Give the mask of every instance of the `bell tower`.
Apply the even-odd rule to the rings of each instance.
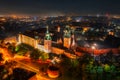
[[[64,47],[65,47],[69,49],[71,44],[71,31],[70,26],[66,25],[65,29],[64,30],[64,45],[63,43]]]
[[[49,32],[48,27],[47,25],[46,29],[47,27],[46,33],[44,39],[44,50],[46,53],[50,53],[52,48],[52,39]]]

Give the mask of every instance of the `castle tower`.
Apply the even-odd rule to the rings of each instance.
[[[67,25],[64,30],[64,45],[63,43],[64,47],[65,47],[69,49],[71,44],[71,31],[69,26]]]
[[[18,43],[22,43],[22,34],[20,32],[18,35]]]
[[[72,29],[71,34],[71,42],[70,47],[72,50],[76,50],[76,41],[74,31],[74,29]]]
[[[58,26],[57,29],[57,44],[63,44],[63,35],[62,35],[60,26]]]
[[[46,53],[50,53],[52,48],[52,39],[49,32],[48,27],[47,25],[47,29],[44,40],[44,50]]]

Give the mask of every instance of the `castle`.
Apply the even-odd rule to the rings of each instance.
[[[43,41],[44,39],[43,44],[40,44],[40,41],[38,36],[34,36],[34,38],[23,34],[19,34],[18,37],[18,43],[23,43],[28,44],[38,49],[47,53],[52,53],[50,52],[60,54],[64,52],[65,49],[75,49],[75,44],[76,46],[75,42],[74,31],[70,28],[71,27],[67,25],[66,27],[65,25],[64,32],[63,30],[64,34],[60,36],[60,27],[57,28],[57,40],[56,41],[52,41],[51,32],[50,34],[48,26],[46,27],[46,31]],[[62,44],[62,49],[61,47],[57,47],[53,45],[55,44],[58,45]]]

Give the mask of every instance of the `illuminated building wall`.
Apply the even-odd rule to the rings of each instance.
[[[45,50],[44,49],[44,45],[42,45],[38,44],[38,48],[39,50],[44,52]]]
[[[37,48],[38,42],[36,39],[26,36],[22,34],[19,34],[19,38],[18,36],[19,40],[19,41],[17,42],[22,43],[28,44],[36,48]]]
[[[60,44],[64,43],[63,42],[61,38],[59,39],[57,39],[57,43]]]
[[[90,48],[82,47],[77,47],[78,50],[82,51],[93,54],[94,52],[94,55],[98,55],[107,53],[111,51],[114,53],[112,54],[118,54],[120,51],[118,48],[112,48],[100,49],[94,49],[94,50]]]
[[[64,52],[64,50],[63,49],[55,48],[57,47],[52,47],[52,53],[61,54],[65,53]]]
[[[22,34],[19,34],[18,37],[18,44],[21,43],[22,43]]]
[[[48,51],[54,53],[59,54],[63,54],[64,52],[64,50],[59,48],[53,47],[50,48],[52,49]],[[38,48],[39,50],[47,52],[47,50],[48,49],[45,49],[45,46],[43,45],[38,45]],[[46,48],[47,48],[48,48],[47,45]]]
[[[12,36],[14,37],[5,38],[4,42],[5,40],[5,43],[9,42],[10,43],[17,43],[17,41],[16,36]]]
[[[71,39],[69,38],[64,38],[64,47],[69,48],[70,48]]]
[[[111,31],[107,34],[114,36],[114,32],[112,31]]]
[[[44,40],[44,51],[48,53],[50,53],[52,48],[52,41],[50,40]]]

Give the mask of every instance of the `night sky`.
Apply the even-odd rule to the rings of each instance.
[[[120,0],[0,0],[0,14],[17,14],[34,15],[80,15],[97,14],[107,14],[105,13],[112,14],[118,14],[119,16],[120,12]]]

